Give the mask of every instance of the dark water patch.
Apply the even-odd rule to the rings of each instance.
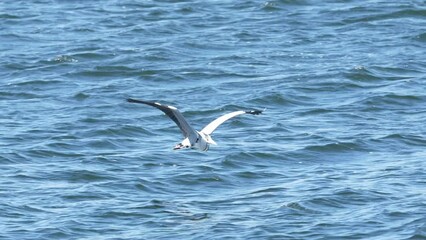
[[[414,232],[408,239],[412,240],[419,239],[426,239],[426,227],[425,218],[420,218],[415,224],[416,226],[414,230]],[[406,226],[406,227],[411,228],[410,226]]]
[[[250,192],[250,195],[257,195],[261,194],[268,193],[283,192],[287,190],[286,188],[282,187],[267,187],[259,189],[258,189],[254,191]]]
[[[128,137],[135,137],[147,135],[153,135],[153,133],[141,127],[137,127],[130,125],[123,125],[119,126],[110,126],[109,128],[105,129],[90,130],[84,134],[87,137],[96,137],[103,136],[107,138]]]
[[[422,136],[410,134],[402,134],[394,133],[396,134],[391,134],[378,139],[375,141],[383,142],[385,143],[391,141],[389,142],[394,142],[394,146],[395,145],[403,144],[409,146],[422,147],[426,147],[426,139]]]
[[[213,166],[205,164],[197,166],[196,165],[196,169],[200,171],[201,172],[213,172],[219,170],[219,169]]]
[[[38,94],[25,92],[6,92],[0,91],[0,99],[5,100],[17,100],[17,99],[21,100],[26,99],[24,100],[39,99],[47,98],[45,97],[47,96]]]
[[[140,206],[137,207],[137,209],[150,210],[158,210],[165,209],[168,204],[166,201],[155,199],[153,199],[149,201],[145,203],[144,203]]]
[[[142,205],[135,208],[139,211],[143,210],[142,211],[147,214],[154,215],[160,215],[164,217],[161,219],[159,219],[155,222],[152,222],[152,224],[160,224],[165,225],[176,226],[176,224],[182,224],[181,220],[201,220],[208,216],[202,213],[194,213],[185,206],[175,203],[171,201],[166,201],[154,199]]]
[[[425,96],[413,95],[404,95],[393,93],[389,93],[382,95],[369,97],[361,101],[360,104],[361,104],[368,107],[373,107],[379,109],[397,109],[409,107],[410,108],[419,104],[423,104],[424,103],[426,98]]]
[[[288,209],[292,211],[292,215],[296,214],[300,215],[311,214],[322,214],[322,212],[316,209],[308,207],[301,203],[297,202],[290,202],[280,207],[283,209]]]
[[[253,179],[254,178],[261,177],[258,173],[250,171],[240,171],[242,172],[238,172],[234,174],[236,177],[241,178]]]
[[[73,51],[80,51],[82,52],[72,54],[71,56],[67,56],[73,60],[73,62],[77,61],[94,60],[100,60],[109,59],[114,57],[114,54],[109,53],[105,52],[100,52],[100,50],[98,49],[77,49]]]
[[[29,66],[23,63],[7,63],[3,65],[4,68],[10,70],[14,71],[18,71],[22,70],[21,71],[25,70],[30,67]]]
[[[337,153],[342,152],[346,152],[363,151],[364,149],[362,146],[357,143],[349,142],[338,142],[334,143],[329,143],[321,145],[313,145],[305,147],[305,150],[318,153],[320,152]]]
[[[115,176],[106,171],[104,172],[92,170],[78,170],[68,169],[60,170],[48,164],[47,169],[55,169],[55,171],[48,172],[44,173],[44,172],[37,173],[37,176],[48,179],[58,181],[70,183],[82,183],[86,184],[103,183],[116,180]]]
[[[243,109],[243,107],[239,105],[233,104],[224,104],[226,105],[218,106],[214,109],[203,111],[198,111],[192,113],[194,114],[194,115],[200,113],[211,113],[208,115],[213,115],[211,116],[212,118],[222,115],[220,114],[225,114],[226,112],[237,111]],[[191,114],[192,112],[188,112]],[[211,114],[212,113],[214,114]]]
[[[311,99],[307,96],[303,96],[301,95],[297,96],[289,94],[288,95],[284,95],[280,93],[270,93],[272,94],[267,94],[260,97],[254,98],[249,101],[247,101],[251,104],[261,106],[292,106],[309,105],[312,99]]]
[[[391,196],[390,194],[382,192],[375,191],[371,191],[359,189],[355,189],[343,188],[345,189],[340,189],[335,191],[334,195],[336,198],[345,199],[345,204],[358,205],[366,205],[366,202],[371,202],[371,201],[376,203],[388,201]]]
[[[298,113],[298,115],[303,116],[312,116],[318,115],[331,114],[336,113],[336,110],[333,109],[319,108],[316,107],[316,108],[304,110],[303,112]]]
[[[41,148],[37,149],[35,148],[29,150],[23,151],[23,155],[28,159],[37,159],[41,160],[43,159],[48,160],[48,159],[52,160],[56,158],[77,158],[81,156],[82,156],[82,154],[77,152],[64,152],[56,150],[45,149]]]
[[[228,164],[232,162],[237,163],[239,163],[236,165],[239,165],[245,162],[248,164],[262,166],[261,162],[256,161],[261,158],[263,163],[264,162],[270,160],[275,160],[273,161],[280,160],[278,161],[284,160],[283,157],[278,154],[267,152],[245,151],[247,152],[240,152],[227,155],[224,159],[223,162]]]
[[[17,206],[13,204],[1,204],[2,210],[3,208],[5,212],[3,216],[12,218],[17,219],[25,217],[27,215],[25,212],[26,207],[24,206]],[[31,210],[30,208],[29,210]]]
[[[313,209],[321,209],[324,211],[330,212],[335,211],[339,209],[344,209],[345,207],[345,200],[336,197],[318,196],[319,197],[314,197],[310,199],[305,201],[305,203]]]
[[[166,183],[157,181],[148,181],[144,179],[139,179],[137,184],[136,182],[134,186],[138,191],[148,192],[146,193],[155,194],[163,194],[167,192],[167,190],[166,190],[168,185]]]
[[[121,220],[131,220],[135,218],[150,218],[153,216],[151,215],[136,211],[132,210],[126,211],[119,211],[120,209],[119,210],[113,211],[109,211],[97,213],[96,216],[97,217],[104,220],[108,219]]]
[[[353,17],[345,19],[344,22],[346,24],[350,24],[364,22],[377,22],[389,20],[393,20],[396,21],[396,20],[405,18],[408,19],[417,19],[415,18],[421,19],[425,18],[426,14],[426,10],[420,9],[404,9],[406,10],[395,11],[387,13],[373,13],[366,15],[362,17]]]
[[[64,200],[69,202],[73,202],[98,201],[105,200],[115,197],[111,194],[93,191],[91,192],[83,191],[85,192],[78,192],[71,194],[65,193],[67,194],[62,194],[60,197]]]
[[[0,163],[3,164],[13,164],[24,163],[30,160],[25,154],[19,151],[13,150],[9,151],[11,152],[4,152],[0,157]]]
[[[167,48],[163,48],[155,47],[157,48],[145,49],[143,56],[144,59],[151,62],[165,62],[170,61],[174,59],[173,54],[172,56]],[[153,75],[158,72],[154,70],[145,70],[145,75]]]
[[[362,66],[359,66],[351,70],[345,74],[348,79],[355,81],[375,81],[383,79],[379,76],[381,75],[377,76],[372,72],[370,71],[366,68]]]
[[[6,19],[4,20],[11,19],[20,19],[21,17],[17,15],[8,14],[6,13],[2,13],[4,14],[0,14],[0,19]]]
[[[8,86],[15,87],[46,87],[46,86],[62,84],[64,82],[57,80],[24,80],[26,81],[16,82],[11,84]]]
[[[79,101],[83,101],[89,98],[90,98],[90,94],[85,93],[81,92],[78,93],[73,96],[73,98]]]
[[[120,147],[120,143],[119,141],[103,139],[93,139],[91,140],[85,141],[85,143],[84,143],[86,147],[101,150],[101,149],[108,150],[119,149]]]
[[[53,151],[57,151],[62,153],[60,154],[65,154],[69,157],[80,157],[84,155],[77,153],[81,150],[81,146],[71,141],[64,142],[63,140],[59,141],[56,141],[46,144],[45,147],[52,150]]]
[[[38,207],[33,206],[25,204],[21,205],[15,204],[10,204],[12,205],[2,206],[9,210],[8,212],[12,213],[10,214],[12,215],[8,217],[12,217],[18,219],[28,217],[28,215],[32,216],[49,213],[49,211],[47,211]]]
[[[180,207],[179,208],[171,210],[166,210],[165,213],[170,214],[170,219],[168,220],[175,221],[178,223],[181,223],[182,219],[184,221],[199,221],[204,220],[209,218],[211,216],[207,213],[194,213],[186,208]]]
[[[422,72],[416,69],[413,69],[409,67],[403,67],[377,66],[373,66],[371,69],[375,74],[383,76],[386,80],[401,80],[408,79],[412,78]]]
[[[417,35],[413,38],[416,40],[422,42],[426,42],[426,33],[422,33],[422,34]]]
[[[345,77],[353,81],[357,82],[361,82],[364,84],[368,83],[373,84],[380,84],[381,81],[393,81],[406,80],[411,79],[419,74],[419,71],[401,68],[386,67],[382,67],[376,66],[367,68],[363,66],[358,66],[345,73]]]
[[[89,70],[82,70],[74,73],[73,75],[77,77],[79,76],[88,77],[123,77],[136,76],[140,75],[140,70],[135,69],[125,66],[98,66],[93,69]]]
[[[176,176],[174,176],[171,180],[176,184],[188,186],[194,185],[198,185],[213,184],[213,185],[221,183],[227,182],[227,177],[222,175],[211,173],[206,173],[200,176],[201,175],[196,174],[192,174],[186,173],[188,174],[180,174]]]
[[[29,35],[25,34],[13,33],[5,33],[7,34],[3,34],[0,36],[3,41],[6,41],[2,43],[5,45],[1,46],[7,50],[9,50],[14,47],[16,43],[20,43],[25,44],[23,43],[37,42],[34,38]],[[6,67],[10,67],[11,69],[16,68],[20,66],[22,66],[22,64],[13,63],[11,64],[6,64]]]
[[[271,172],[267,172],[260,170],[258,171],[238,171],[232,174],[234,176],[239,180],[244,180],[244,179],[248,180],[261,179],[268,179],[277,177],[278,179],[281,175],[282,174]]]

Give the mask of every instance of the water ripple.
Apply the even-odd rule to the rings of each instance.
[[[311,1],[278,0],[266,1],[106,1],[102,4],[78,1],[42,1],[29,2],[1,1],[0,90],[0,175],[1,239],[224,239],[425,239],[425,149],[425,53],[424,8],[420,2],[356,1],[315,3]],[[207,152],[174,151],[170,148],[184,137],[169,118],[155,108],[126,103],[128,97],[158,101],[178,107],[182,113],[198,130],[220,115],[242,109],[266,109],[260,116],[242,115],[225,122],[212,136],[218,143]]]

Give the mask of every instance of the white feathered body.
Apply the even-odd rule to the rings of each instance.
[[[202,151],[208,151],[210,143],[211,144],[217,145],[216,144],[212,139],[211,136],[206,134],[202,132],[197,131],[197,137],[192,143],[189,138],[185,138],[180,144],[186,148],[190,148]]]

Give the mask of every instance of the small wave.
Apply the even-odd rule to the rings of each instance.
[[[160,72],[152,70],[139,69],[133,68],[126,66],[98,66],[91,69],[89,69],[81,70],[66,74],[68,75],[78,77],[121,77],[119,78],[128,77],[143,77],[155,75]]]
[[[289,209],[295,212],[302,214],[318,214],[322,213],[322,212],[313,208],[308,207],[301,203],[297,202],[290,202],[281,207],[282,208]]]
[[[0,14],[0,19],[8,20],[9,19],[19,19],[22,17],[16,16],[18,15],[6,14]]]
[[[156,181],[152,180],[150,181],[146,179],[138,178],[134,184],[134,188],[138,191],[142,191],[151,194],[153,194],[164,193],[168,191],[166,189],[169,187],[163,182],[165,181]]]
[[[345,77],[353,81],[357,82],[361,82],[364,84],[374,85],[381,81],[392,81],[409,79],[418,72],[402,68],[380,67],[376,66],[372,67],[361,66],[357,66],[350,70],[345,73]]]
[[[26,80],[24,81],[18,82],[10,84],[12,86],[16,86],[23,87],[27,86],[36,87],[43,87],[54,84],[60,84],[64,82],[57,80]]]
[[[12,156],[9,156],[12,154],[2,154],[2,156],[0,156],[0,164],[5,164],[16,163],[16,160],[13,159],[16,157]]]
[[[364,150],[364,149],[359,143],[349,142],[337,142],[335,143],[329,143],[321,145],[313,145],[305,147],[305,150],[309,151],[318,152],[348,152]]]
[[[414,39],[421,42],[426,42],[426,33],[421,33],[423,34],[420,34],[416,36],[415,37]]]
[[[357,66],[345,74],[348,79],[355,81],[369,81],[380,80],[381,78],[377,76],[372,72],[368,69],[362,66]]]
[[[26,99],[40,99],[45,98],[48,96],[31,93],[25,92],[1,92],[0,90],[0,100],[12,100],[21,99],[19,100]]]
[[[379,202],[388,200],[389,196],[389,194],[382,192],[368,190],[358,189],[347,188],[343,188],[341,189],[337,189],[334,193],[333,197],[337,198],[341,198],[343,203],[344,202],[348,204],[359,205],[365,204],[363,203],[367,202],[374,202],[378,203]]]
[[[426,96],[410,95],[404,95],[392,93],[387,94],[383,95],[369,97],[359,102],[362,104],[371,107],[387,109],[392,109],[389,107],[412,107],[416,105],[417,104],[422,104],[426,101]]]
[[[178,222],[182,220],[199,221],[210,217],[209,213],[202,213],[196,212],[192,209],[191,209],[184,205],[173,203],[175,202],[154,199],[136,208],[138,213],[141,209],[145,213],[149,213],[155,215],[161,214],[165,214],[168,216],[164,216],[171,222]]]
[[[76,94],[72,97],[75,99],[79,101],[82,101],[90,97],[90,95],[86,93],[80,92]]]
[[[411,228],[410,225],[414,225],[415,223],[415,231],[413,235],[406,239],[414,240],[419,239],[426,239],[426,218],[424,217],[422,217],[416,220],[411,223],[407,224],[406,229]]]
[[[361,17],[349,18],[345,20],[344,19],[344,23],[348,24],[364,22],[374,22],[392,19],[409,18],[423,18],[426,14],[426,10],[420,9],[406,9],[404,10],[396,11],[388,13],[382,13],[370,14],[366,16]]]
[[[79,61],[71,56],[67,55],[61,55],[59,56],[58,56],[54,58],[48,60],[47,63],[72,63],[77,62]]]
[[[65,194],[61,194],[61,198],[67,201],[74,202],[88,201],[92,201],[108,199],[112,198],[114,196],[111,194],[100,192],[96,192],[86,191],[84,192],[80,192]]]
[[[57,157],[72,158],[81,157],[82,155],[81,153],[71,152],[66,152],[53,150],[45,149],[33,149],[25,151],[24,152],[23,154],[28,158],[31,159],[43,159]]]
[[[260,159],[265,160],[282,160],[283,158],[281,155],[269,152],[240,152],[238,153],[233,153],[226,156],[224,160],[224,163],[234,162],[236,159],[239,163],[240,160],[248,161],[251,161]]]
[[[225,176],[220,176],[222,175],[212,173],[208,173],[203,175],[188,173],[184,174],[180,174],[170,179],[176,184],[189,186],[194,185],[203,185],[211,183],[217,184],[215,183],[219,182],[224,182],[226,181]]]
[[[81,182],[85,183],[94,182],[104,182],[106,181],[115,180],[115,177],[107,173],[101,173],[97,171],[81,170],[74,170],[72,171],[62,171],[58,172],[57,177],[59,177],[70,182]]]
[[[258,194],[269,193],[278,192],[282,192],[286,190],[286,188],[280,187],[267,187],[265,188],[257,189],[250,193],[251,194]]]
[[[271,94],[266,94],[260,97],[254,98],[249,101],[249,103],[256,105],[263,106],[275,105],[284,106],[296,106],[305,105],[309,104],[309,100],[302,96],[285,96],[281,93],[273,93]]]
[[[383,141],[392,140],[397,141],[408,145],[411,146],[418,146],[425,147],[426,145],[426,140],[424,137],[416,135],[408,134],[401,134],[395,133],[397,134],[391,134],[381,138],[378,140],[385,140]]]
[[[84,49],[84,52],[79,53],[75,53],[69,56],[72,59],[76,59],[78,62],[78,59],[91,60],[102,60],[107,59],[113,57],[113,54],[102,53],[94,52],[85,52],[88,50]],[[95,51],[97,50],[92,50]]]
[[[262,10],[269,11],[274,11],[281,10],[281,7],[276,3],[278,2],[272,1],[268,1],[264,3],[263,2]]]
[[[103,219],[111,219],[115,220],[119,219],[136,218],[149,218],[154,217],[151,215],[140,211],[136,211],[136,209],[127,210],[127,211],[123,209],[118,209],[114,210],[108,210],[104,212],[100,211],[102,212],[97,213],[97,217],[99,217]]]
[[[86,133],[85,136],[88,137],[99,137],[104,136],[105,138],[122,137],[137,137],[141,135],[151,135],[152,137],[153,133],[152,132],[141,127],[136,127],[129,125],[120,125],[122,126],[117,126],[111,127],[104,129],[100,129],[92,130]]]

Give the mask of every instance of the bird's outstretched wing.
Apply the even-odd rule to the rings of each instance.
[[[201,130],[201,132],[208,135],[212,134],[215,129],[224,122],[228,120],[229,119],[242,114],[250,114],[257,115],[262,113],[264,111],[259,110],[255,110],[245,111],[239,110],[241,111],[237,111],[226,114],[218,118],[210,123]]]
[[[189,124],[183,116],[179,111],[178,109],[172,106],[163,105],[159,103],[155,102],[140,100],[132,99],[130,98],[126,100],[131,103],[139,103],[149,105],[157,108],[162,111],[175,122],[182,132],[184,136],[190,138],[190,139],[195,138],[194,141],[197,137],[197,133]]]

